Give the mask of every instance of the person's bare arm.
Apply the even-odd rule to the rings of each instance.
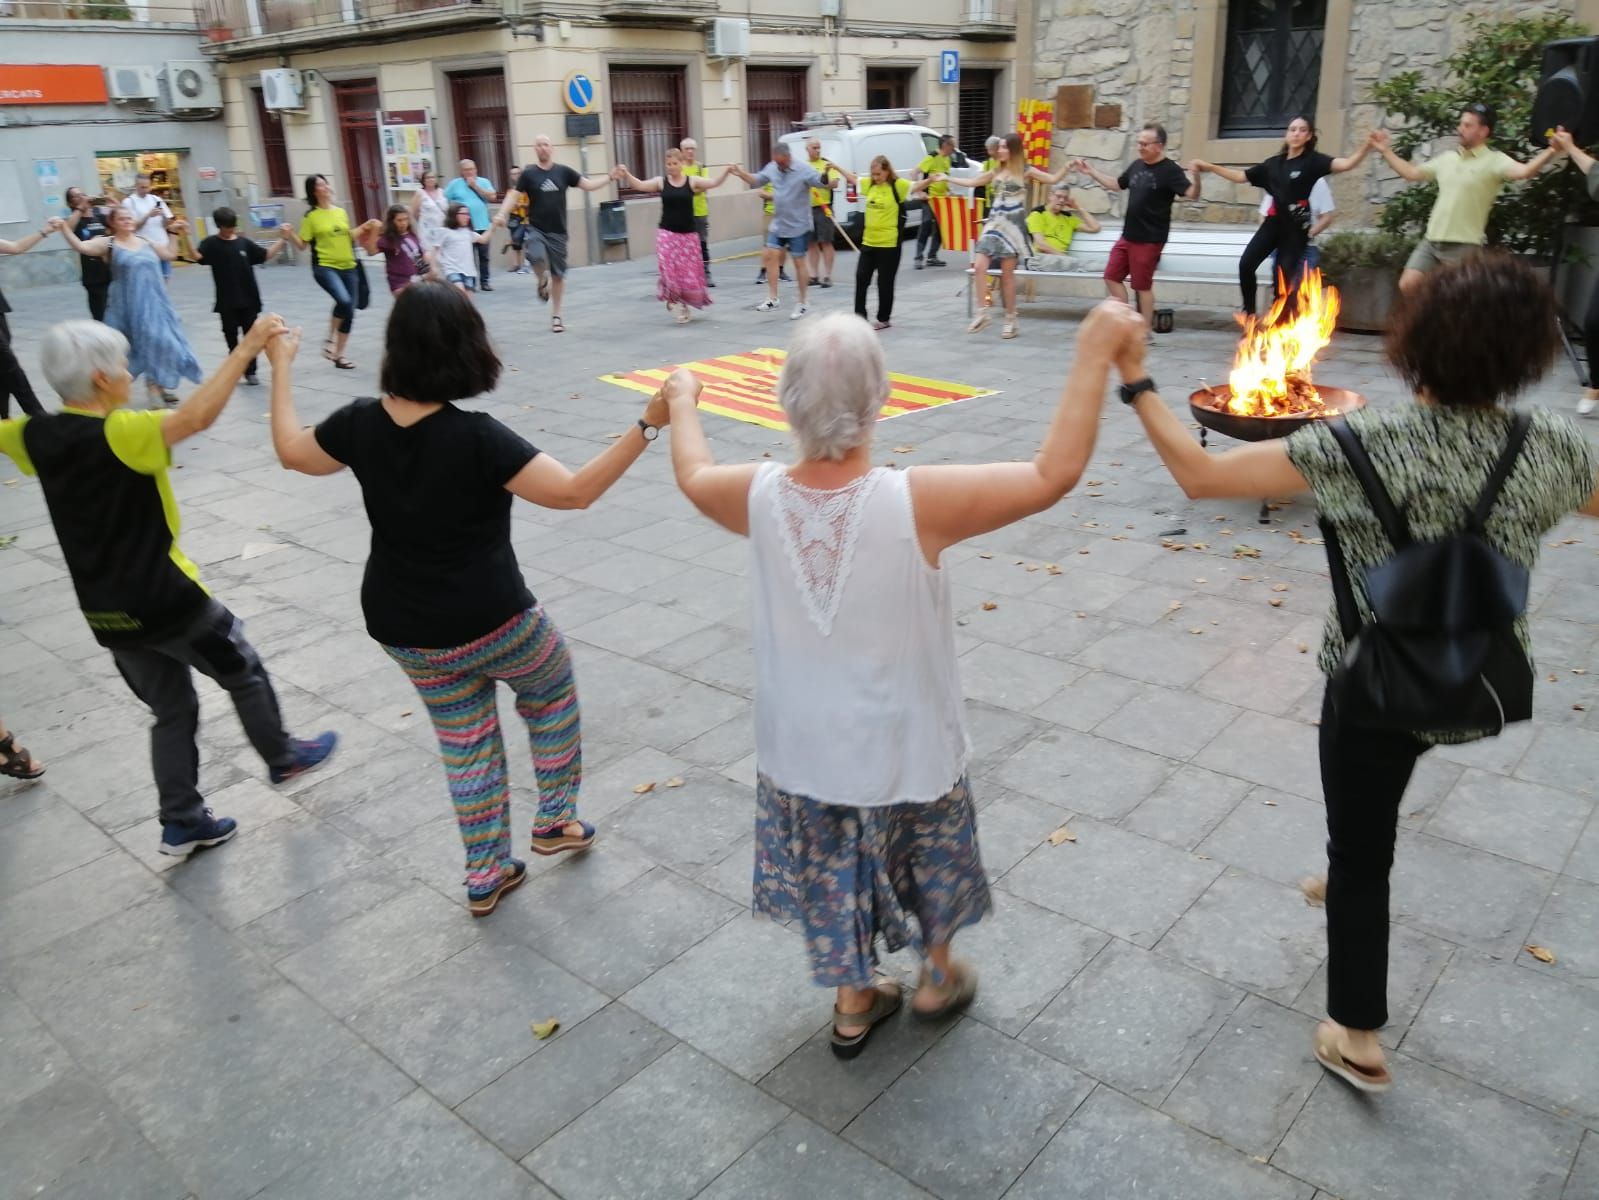
[[[174,409],[162,424],[163,437],[168,446],[172,446],[210,427],[222,412],[252,360],[266,349],[274,338],[286,335],[287,331],[281,317],[274,313],[265,313],[258,318],[219,368]]]
[[[636,177],[623,165],[618,165],[614,170],[613,178],[631,190],[647,193],[657,193],[661,191],[663,184],[663,178],[658,176],[645,180],[641,180]]]
[[[382,232],[381,224],[376,228],[369,228],[369,224],[364,224],[356,230],[355,236],[358,243],[367,254],[374,254],[378,252],[376,244]]]
[[[935,565],[943,549],[966,539],[989,532],[1051,507],[1076,485],[1093,452],[1108,375],[1125,341],[1146,336],[1141,317],[1123,302],[1106,300],[1092,311],[1079,330],[1074,358],[1060,400],[1039,452],[1030,463],[911,467],[909,481],[920,543],[926,560]]]
[[[607,174],[596,178],[585,175],[579,176],[578,187],[585,191],[593,192],[603,190],[612,184],[612,178]]]
[[[1033,166],[1028,167],[1026,174],[1028,178],[1041,182],[1047,185],[1052,186],[1062,181],[1072,169],[1071,162],[1066,162],[1057,172],[1049,172]]]
[[[907,199],[912,196],[923,194],[936,181],[928,176],[913,182],[908,181]]]
[[[636,424],[576,471],[570,470],[546,453],[538,453],[504,487],[521,499],[552,509],[586,509],[596,501],[615,483],[650,445]],[[664,388],[651,397],[642,415],[645,422],[658,428],[667,425],[672,415],[663,393]]]
[[[306,249],[306,243],[300,236],[298,231],[292,226],[288,224],[281,224],[279,228],[281,238],[288,241],[300,250]]]
[[[53,218],[51,223],[44,229],[34,231],[13,241],[0,239],[0,253],[9,254],[19,254],[24,253],[40,243],[56,228],[66,231],[66,224],[62,218]]]
[[[1551,161],[1557,152],[1556,148],[1552,145],[1546,147],[1533,158],[1524,163],[1516,163],[1506,171],[1505,177],[1507,181],[1520,181],[1533,178]]]
[[[986,186],[996,175],[998,171],[987,171],[971,177],[963,178],[941,174],[937,174],[920,182],[924,184],[936,182],[943,182],[953,186],[973,190]]]
[[[103,257],[109,254],[113,242],[109,236],[100,236],[80,241],[74,229],[63,221],[58,225],[52,224],[72,248],[81,254],[92,257]]]
[[[1398,155],[1392,147],[1389,133],[1385,130],[1373,130],[1369,138],[1370,144],[1377,150],[1392,169],[1403,178],[1411,182],[1425,182],[1431,176],[1419,166]]]
[[[1595,161],[1581,146],[1577,145],[1572,135],[1563,127],[1557,127],[1555,133],[1551,135],[1550,142],[1559,152],[1565,154],[1572,162],[1581,174],[1586,175],[1591,172]]]
[[[160,244],[148,242],[151,249],[162,259],[170,262],[176,260],[179,256],[179,248],[176,241],[170,240]],[[171,222],[167,227],[171,233],[180,234],[188,229],[185,221]]]
[[[266,354],[272,373],[270,397],[270,419],[273,447],[282,467],[307,475],[320,476],[336,473],[345,465],[327,453],[316,439],[314,427],[302,427],[296,412],[293,398],[292,365],[300,344],[301,330],[296,328],[284,332],[267,343]]]
[[[1249,182],[1245,171],[1237,168],[1196,159],[1192,165],[1196,177],[1205,172],[1213,173],[1235,184],[1245,184]]]
[[[1372,148],[1370,138],[1364,140],[1353,154],[1335,157],[1331,168],[1333,173],[1343,173],[1354,169],[1363,163]]]
[[[689,176],[688,179],[693,192],[705,192],[721,186],[732,176],[733,168],[730,164],[721,174],[713,179],[708,176]]]
[[[1336,210],[1328,210],[1315,219],[1309,231],[1309,237],[1312,241],[1333,224],[1337,216]]]
[[[1102,225],[1094,215],[1073,204],[1072,210],[1081,222],[1081,228],[1088,233],[1098,233],[1102,231]]]
[[[1118,192],[1123,190],[1118,178],[1099,171],[1082,158],[1071,160],[1069,165],[1072,170],[1088,176],[1108,191]]]
[[[748,491],[760,464],[720,465],[716,463],[697,414],[697,404],[702,385],[686,368],[679,368],[668,381],[666,391],[674,422],[671,451],[674,475],[680,489],[700,512],[731,532],[741,535],[748,535]]]
[[[514,188],[507,190],[494,219],[495,224],[506,224],[513,209],[519,205],[528,201],[525,194]]]

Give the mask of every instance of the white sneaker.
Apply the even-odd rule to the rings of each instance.
[[[1591,396],[1584,394],[1577,404],[1576,411],[1578,415],[1585,416],[1592,414],[1599,406],[1599,401]]]
[[[796,305],[790,314],[789,318],[791,321],[798,320],[807,315],[808,311],[808,306],[802,303]]]
[[[768,299],[755,306],[755,311],[762,312],[770,312],[775,311],[778,307],[778,302],[774,299]]]

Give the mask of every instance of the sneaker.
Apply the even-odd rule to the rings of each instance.
[[[176,394],[170,391],[163,390],[160,395],[163,403],[167,405],[177,405],[180,401],[180,397]]]
[[[828,289],[832,288],[833,284],[830,277],[825,277],[817,282],[817,286],[821,288]]]
[[[778,302],[774,299],[769,298],[755,306],[755,311],[762,312],[770,312],[775,311],[778,307]]]
[[[926,261],[927,267],[941,267],[947,265],[946,260],[933,256],[929,256]]]
[[[479,290],[482,292],[492,292],[494,289],[491,284],[485,281],[480,284]]]
[[[1586,394],[1577,402],[1576,411],[1578,415],[1585,416],[1592,414],[1599,406],[1599,400],[1592,396]]]
[[[294,739],[291,744],[294,752],[294,762],[287,768],[270,768],[270,781],[276,785],[285,783],[319,766],[329,758],[336,747],[338,739],[334,732],[326,731],[311,740]]]
[[[891,323],[888,321],[874,321],[872,326],[874,330],[880,332],[885,331],[891,328]]]
[[[758,274],[755,281],[754,281],[756,285],[764,285],[766,282],[766,273],[763,268]]]
[[[257,374],[246,374],[241,381],[248,386],[259,386],[260,382]]]
[[[525,264],[516,269],[514,273],[522,276],[530,275],[533,273],[532,268]]]
[[[807,304],[801,303],[796,305],[789,315],[791,321],[798,320],[806,316],[809,310]]]
[[[785,270],[780,271],[780,282],[792,282],[792,279]]]
[[[228,841],[237,834],[237,823],[233,818],[214,818],[211,808],[204,808],[202,818],[187,824],[168,824],[163,827],[159,853],[178,858],[187,858],[197,849],[213,847]]]
[[[924,260],[921,256],[917,256],[914,261],[914,269],[919,270],[924,269]]]
[[[468,909],[473,917],[485,917],[493,912],[501,898],[521,884],[527,877],[526,861],[512,858],[502,870],[498,883],[486,889],[468,889]]]

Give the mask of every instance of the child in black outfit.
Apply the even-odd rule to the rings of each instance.
[[[260,314],[262,306],[253,268],[275,257],[283,247],[282,240],[274,240],[269,248],[264,249],[253,240],[239,236],[237,232],[237,214],[229,207],[218,207],[211,216],[218,232],[203,240],[198,249],[198,261],[211,268],[215,285],[216,300],[214,311],[219,315],[225,339],[230,353],[236,346],[240,336],[250,328]],[[243,378],[245,384],[258,385],[256,360],[252,358]]]

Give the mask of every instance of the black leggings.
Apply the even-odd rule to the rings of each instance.
[[[1320,729],[1320,763],[1328,831],[1328,875],[1325,900],[1328,946],[1327,1011],[1332,1020],[1352,1029],[1376,1030],[1388,1020],[1386,998],[1390,876],[1400,804],[1418,758],[1430,747],[1409,735],[1364,729],[1342,730],[1330,696],[1324,700]]]
[[[31,385],[12,348],[9,327],[4,316],[0,312],[0,418],[10,417],[10,399],[14,395],[24,414],[35,416],[43,415],[44,410],[36,397]]]
[[[1296,286],[1308,240],[1306,232],[1295,222],[1269,217],[1258,227],[1239,261],[1239,276],[1243,311],[1252,314],[1256,312],[1257,270],[1274,252],[1277,256],[1276,269],[1285,281],[1290,294]]]
[[[863,319],[868,319],[867,301],[869,285],[875,272],[878,279],[878,297],[877,320],[885,323],[891,320],[897,273],[900,265],[902,246],[897,242],[892,248],[861,246],[858,258],[855,298],[855,312]]]

